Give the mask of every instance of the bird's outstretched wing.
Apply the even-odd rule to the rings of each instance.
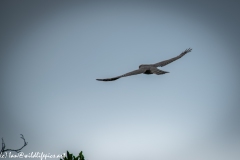
[[[188,49],[187,49],[179,55],[173,58],[163,61],[159,62],[155,64],[152,65],[155,67],[162,67],[180,58],[189,52],[191,52],[192,49],[190,48]]]
[[[101,79],[97,79],[95,80],[102,81],[113,81],[123,77],[130,76],[143,73],[145,72],[145,69],[137,69],[139,70],[135,70],[131,72],[129,72],[120,76],[111,78]]]

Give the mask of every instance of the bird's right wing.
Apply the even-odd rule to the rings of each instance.
[[[180,58],[189,52],[191,52],[192,49],[190,48],[188,49],[187,49],[179,55],[173,58],[163,61],[157,63],[152,66],[156,67],[162,67]]]
[[[135,70],[122,75],[117,77],[102,79],[97,79],[95,80],[102,81],[113,81],[118,79],[122,77],[125,77],[134,75],[143,73],[146,71],[143,69],[137,69],[139,70]]]

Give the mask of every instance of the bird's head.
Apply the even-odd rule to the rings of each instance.
[[[147,67],[151,66],[148,64],[143,64],[138,67],[140,68]]]

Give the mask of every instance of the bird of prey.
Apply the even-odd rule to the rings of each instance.
[[[163,61],[153,64],[143,64],[139,66],[139,69],[133,71],[116,77],[103,79],[97,79],[95,80],[102,81],[113,81],[118,79],[124,77],[140,74],[154,74],[159,75],[167,73],[169,73],[169,72],[158,69],[157,67],[162,67],[182,57],[189,52],[191,52],[192,49],[190,48],[184,51],[179,55],[173,58]]]

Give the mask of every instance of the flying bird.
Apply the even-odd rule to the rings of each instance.
[[[124,77],[140,74],[154,74],[159,75],[167,73],[169,73],[169,72],[158,69],[157,67],[162,67],[178,59],[179,59],[189,52],[191,52],[192,49],[190,48],[188,49],[187,49],[179,55],[173,58],[163,61],[153,64],[143,64],[139,66],[139,69],[135,70],[117,77],[102,79],[97,79],[95,80],[102,81],[113,81],[118,79]]]

